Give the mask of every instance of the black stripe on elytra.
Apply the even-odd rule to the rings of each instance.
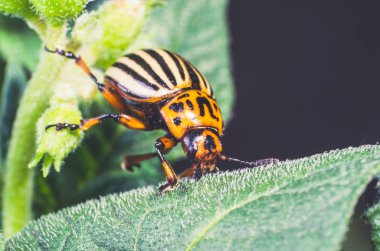
[[[208,109],[211,117],[216,120],[219,121],[219,118],[218,118],[214,115],[213,110],[210,103],[207,98],[203,97],[197,97],[196,100],[200,110],[200,116],[204,117],[203,116],[205,115],[204,106],[205,104]]]
[[[193,104],[190,100],[186,100],[186,103],[191,110],[194,110],[194,108]]]
[[[159,87],[151,83],[146,79],[142,76],[138,74],[138,73],[128,66],[122,63],[118,62],[117,62],[112,65],[112,66],[121,70],[127,74],[131,76],[141,84],[154,90],[159,90]]]
[[[205,86],[206,90],[208,90],[207,86],[208,88],[208,86],[204,77],[194,65],[193,67],[194,69],[199,75],[200,76],[204,86]]]
[[[147,52],[147,53],[152,57],[155,59],[162,69],[168,78],[171,83],[175,86],[177,86],[177,83],[175,78],[172,72],[167,63],[161,55],[154,50],[150,49],[148,49],[143,51]]]
[[[152,68],[143,58],[136,54],[129,54],[125,56],[129,58],[132,60],[142,67],[155,81],[163,87],[167,89],[170,89],[168,85],[162,80]]]
[[[182,112],[184,109],[184,104],[181,102],[177,102],[179,103],[172,103],[169,107],[169,109],[174,111],[178,113],[178,112]]]
[[[215,111],[218,111],[218,107],[216,103],[213,103],[213,108],[214,106]]]
[[[185,76],[184,71],[177,57],[177,56],[170,52],[166,50],[164,50],[172,59],[176,65],[177,69],[178,69],[182,80],[185,80]]]
[[[129,96],[138,99],[145,99],[148,97],[142,97],[137,95],[133,93],[128,89],[124,86],[122,85],[117,81],[111,77],[107,75],[105,77],[105,81],[107,81],[114,85]]]
[[[200,85],[199,79],[190,63],[185,60],[184,61],[185,65],[190,77],[192,84],[193,89],[200,90],[201,90]]]

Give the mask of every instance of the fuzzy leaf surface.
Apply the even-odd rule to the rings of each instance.
[[[364,146],[357,148],[349,148],[312,156],[308,158],[282,162],[278,165],[207,176],[197,182],[190,180],[182,181],[180,188],[163,196],[157,195],[157,187],[149,187],[115,195],[111,195],[51,214],[31,223],[12,239],[6,243],[6,247],[11,250],[130,250],[338,250],[346,232],[350,218],[358,198],[369,181],[380,172],[380,146]]]

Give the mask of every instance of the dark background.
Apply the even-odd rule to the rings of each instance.
[[[257,1],[231,0],[228,13],[231,39],[231,53],[233,65],[233,73],[237,93],[233,119],[225,131],[224,144],[226,152],[243,159],[254,159],[268,157],[276,157],[282,159],[302,157],[332,149],[376,143],[380,137],[380,0],[365,0],[287,1],[255,0]]]
[[[226,129],[223,141],[225,153],[246,160],[252,160],[269,157],[288,159],[303,157],[333,149],[378,143],[380,136],[380,1],[370,0],[281,1],[261,0],[252,1],[242,0],[231,0],[228,12],[231,40],[231,52],[236,90],[236,100],[233,119]],[[342,250],[371,250],[368,226],[360,216],[377,198],[374,181],[369,186],[359,201],[351,224],[351,228]]]

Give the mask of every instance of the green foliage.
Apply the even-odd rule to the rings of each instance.
[[[0,16],[0,57],[6,62],[4,75],[0,77],[4,81],[0,84],[1,88],[0,119],[0,180],[1,188],[3,188],[5,169],[5,157],[9,149],[9,144],[11,137],[11,132],[20,100],[27,83],[27,81],[31,73],[35,68],[36,62],[38,59],[39,40],[37,35],[33,32],[21,21],[14,18]],[[24,184],[30,181],[27,177],[27,173],[23,172],[21,180],[23,179],[27,181]],[[20,181],[15,179],[16,183]]]
[[[40,41],[37,35],[25,25],[22,21],[12,18],[0,16],[0,57],[6,60],[7,63],[17,67],[18,66],[26,67],[30,71],[35,70],[36,63],[38,60],[38,53],[40,46]]]
[[[253,250],[338,250],[345,233],[357,199],[371,178],[379,174],[380,147],[376,146],[366,146],[331,152],[293,161],[286,161],[274,166],[254,169],[244,169],[239,171],[206,176],[198,182],[191,180],[183,180],[178,190],[159,196],[156,187],[144,188],[87,202],[44,217],[31,223],[19,234],[6,243],[7,248],[13,250],[35,249],[52,250],[62,249],[67,250],[87,249],[92,250]]]
[[[65,129],[60,133],[56,133],[54,127],[49,130],[45,129],[46,125],[49,125],[53,123],[58,123],[62,121],[73,124],[78,123],[81,118],[81,114],[76,105],[60,104],[58,106],[52,107],[47,110],[38,121],[37,130],[37,146],[36,155],[33,161],[29,165],[30,168],[37,166],[41,159],[44,158],[42,171],[45,178],[47,176],[51,165],[54,165],[56,171],[59,172],[64,158],[78,146],[83,137],[83,132],[79,131],[70,132],[70,129]]]
[[[366,214],[366,217],[371,225],[372,231],[372,239],[373,243],[375,246],[376,250],[380,250],[380,204],[378,204],[371,208],[370,208]]]
[[[153,3],[140,1],[109,1],[104,3],[99,10],[83,14],[79,17],[73,30],[73,37],[74,41],[80,43],[84,47],[82,52],[90,57],[95,59],[96,64],[101,67],[106,68],[112,64],[134,40],[139,33],[146,20],[146,17]]]
[[[32,15],[32,11],[30,9],[30,5],[29,0],[4,0],[0,2],[0,11],[8,15],[14,15],[20,17],[27,17],[31,15]]]
[[[62,25],[65,21],[76,18],[80,14],[81,14],[86,5],[90,0],[62,0],[56,1],[58,0],[31,0],[33,7],[37,14],[41,16],[41,17],[54,25]]]
[[[5,248],[3,235],[0,231],[0,251],[6,250],[5,249]]]
[[[1,96],[0,109],[0,161],[4,161],[4,157],[7,151],[11,133],[11,129],[13,124],[18,104],[27,82],[28,76],[35,68],[36,62],[38,59],[38,50],[40,46],[40,42],[37,35],[19,20],[7,17],[0,16],[0,57],[6,62],[4,74],[4,77],[0,76],[3,81],[0,86],[1,87],[0,98]],[[25,39],[28,43],[24,43]]]
[[[7,151],[9,143],[11,132],[12,126],[14,121],[18,103],[27,82],[27,78],[25,73],[21,65],[9,63],[5,69],[5,73],[2,91],[1,94],[0,127],[0,161],[4,161]]]

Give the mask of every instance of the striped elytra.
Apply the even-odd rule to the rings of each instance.
[[[204,92],[213,97],[212,88],[207,80],[191,63],[174,53],[161,49],[144,49],[128,54],[120,58],[107,70],[105,80],[112,83],[125,92],[126,98],[141,102],[155,102],[165,97],[171,96],[184,89],[195,89]]]

